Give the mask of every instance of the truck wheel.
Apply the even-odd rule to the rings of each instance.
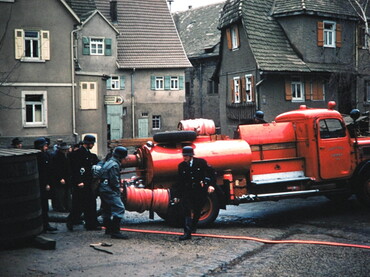
[[[357,188],[356,195],[357,199],[365,205],[369,207],[370,207],[370,174],[367,174],[364,178],[360,179],[360,181]]]
[[[216,194],[212,193],[212,194],[208,195],[206,203],[203,208],[201,212],[201,216],[198,223],[198,227],[202,227],[213,223],[216,219],[219,213],[220,207],[219,200]],[[174,205],[169,207],[166,215],[162,214],[157,214],[166,221],[167,224],[174,227],[182,227],[184,223],[184,215],[182,209],[180,205]]]
[[[208,195],[206,204],[204,206],[201,212],[201,216],[199,220],[198,226],[201,227],[208,225],[214,222],[219,214],[220,206],[219,198],[217,197],[216,193],[212,193]]]
[[[178,142],[189,141],[193,141],[197,138],[197,133],[193,131],[172,131],[168,132],[162,132],[154,134],[153,139],[155,142],[160,143],[172,142],[173,143]]]

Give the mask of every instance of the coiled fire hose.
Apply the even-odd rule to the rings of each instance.
[[[248,240],[267,244],[304,244],[323,245],[328,246],[349,247],[356,248],[369,249],[370,251],[370,245],[365,245],[353,244],[334,242],[323,241],[307,240],[274,240],[262,239],[254,237],[244,236],[219,235],[211,234],[207,234],[196,233],[192,234],[192,236],[213,238],[226,239]],[[182,232],[161,231],[153,230],[148,230],[128,228],[120,228],[121,231],[134,232],[144,233],[151,234],[177,235],[182,235]]]

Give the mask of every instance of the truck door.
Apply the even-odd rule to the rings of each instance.
[[[333,118],[327,118],[325,119],[318,119],[318,146],[319,160],[320,178],[325,179],[342,178],[350,175],[351,171],[351,146],[346,133],[346,130],[343,124],[339,119]]]

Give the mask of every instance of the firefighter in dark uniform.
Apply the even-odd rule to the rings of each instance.
[[[51,231],[55,231],[58,229],[50,226],[48,213],[49,209],[48,198],[49,200],[49,194],[51,187],[51,175],[52,177],[51,170],[51,159],[50,155],[48,151],[48,144],[45,138],[41,137],[34,141],[34,148],[40,150],[37,154],[37,159],[39,178],[41,205],[43,225],[43,232]]]
[[[99,223],[97,220],[96,205],[96,193],[93,189],[92,184],[92,179],[93,179],[91,170],[92,166],[99,162],[98,157],[89,151],[93,148],[96,141],[95,137],[92,135],[86,135],[83,140],[83,145],[77,150],[71,153],[71,168],[72,200],[72,209],[67,219],[67,226],[68,230],[73,231],[73,225],[80,221],[80,217],[83,211],[85,222],[85,228],[88,230],[100,230]]]
[[[99,186],[99,192],[102,203],[102,212],[103,224],[106,228],[105,233],[111,235],[111,238],[118,239],[128,239],[128,237],[120,232],[120,224],[124,214],[125,208],[121,198],[121,193],[123,192],[123,188],[121,188],[121,179],[120,170],[122,162],[126,159],[128,152],[126,148],[121,146],[117,146],[114,150],[110,159],[104,163],[102,167],[102,171],[101,182]]]
[[[180,203],[183,209],[185,218],[184,227],[184,234],[178,238],[181,240],[186,240],[191,239],[191,233],[195,233],[197,224],[201,215],[201,211],[207,199],[207,194],[213,192],[214,188],[212,185],[215,179],[215,173],[211,166],[209,166],[205,160],[201,158],[195,158],[193,148],[190,146],[186,146],[182,148],[182,153],[184,161],[178,165],[178,182],[174,185],[172,193],[173,193],[175,203],[181,202]],[[193,219],[191,216],[193,212]]]

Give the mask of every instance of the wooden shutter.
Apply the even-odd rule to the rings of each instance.
[[[290,79],[286,79],[285,82],[285,100],[290,101],[292,100],[292,92],[291,83]]]
[[[232,78],[230,81],[230,87],[231,89],[230,88],[231,103],[234,103],[234,81]]]
[[[48,31],[41,31],[41,48],[40,46],[41,52],[41,59],[44,60],[50,60],[50,40],[49,35],[50,37],[50,32]]]
[[[336,24],[336,47],[340,48],[341,46],[342,48],[342,28],[341,24]]]
[[[81,84],[80,97],[80,108],[83,109],[97,109],[97,84],[94,82],[82,82]]]
[[[308,101],[306,100],[311,100],[311,81],[308,79],[306,79],[305,82],[305,92],[304,90],[305,96],[305,100]]]
[[[240,42],[239,29],[237,25],[234,27],[235,32],[236,40],[237,43],[236,48],[239,48],[240,46]]]
[[[151,76],[151,90],[155,90],[156,88],[156,77],[155,76]]]
[[[241,102],[244,103],[245,103],[247,99],[246,94],[246,80],[245,76],[242,76],[240,81],[241,83]]]
[[[170,90],[171,86],[170,83],[171,85],[171,77],[169,76],[165,76],[164,79],[164,89],[166,90]]]
[[[230,28],[227,28],[226,31],[227,45],[229,50],[233,49],[232,48],[231,32]]]
[[[108,38],[105,38],[104,43],[105,41],[105,55],[107,56],[111,56],[112,54],[112,39]]]
[[[182,90],[184,89],[184,76],[180,76],[178,77],[179,79],[179,89]]]
[[[255,100],[255,80],[253,75],[251,75],[251,101],[254,102]]]
[[[125,76],[120,76],[120,89],[123,90],[125,89]]]
[[[324,91],[323,86],[324,86],[323,82],[319,81],[314,81],[312,84],[312,100],[317,101],[324,100]]]
[[[87,37],[82,37],[83,49],[82,54],[85,55],[90,55],[90,39]]]
[[[321,47],[324,45],[324,23],[320,21],[318,22],[317,23],[317,45]]]
[[[110,78],[106,80],[106,89],[109,90],[111,89],[111,80],[113,79]]]
[[[21,29],[15,29],[15,59],[20,59],[23,57],[24,53],[24,31]]]

